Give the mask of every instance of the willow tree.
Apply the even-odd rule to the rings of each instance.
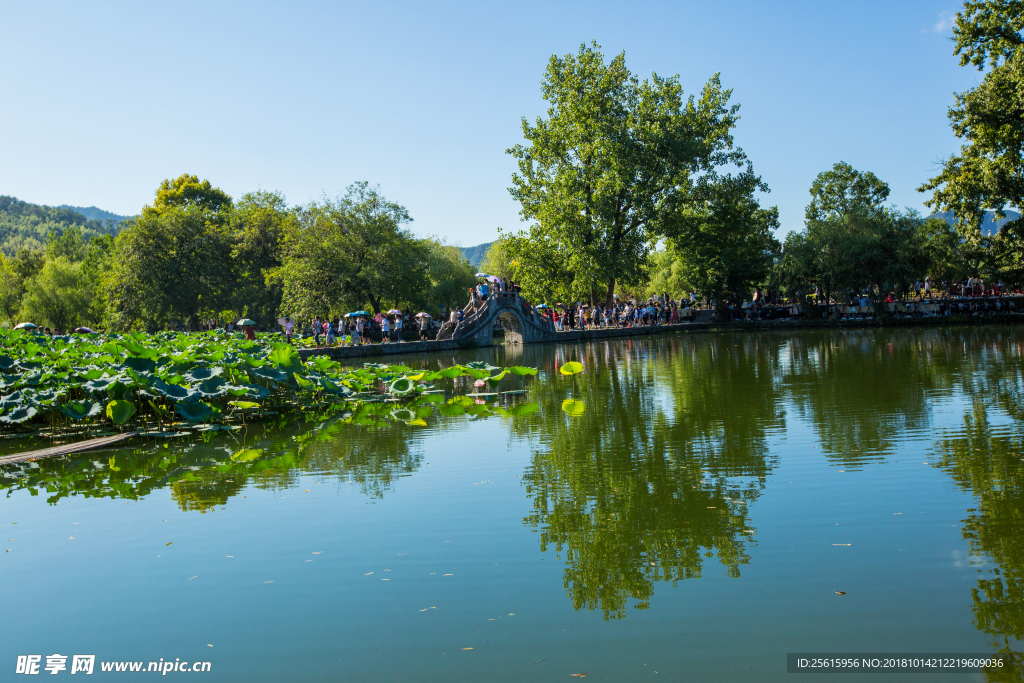
[[[528,295],[603,298],[610,303],[617,284],[642,283],[648,255],[664,232],[666,222],[693,201],[695,192],[715,182],[716,169],[726,164],[744,165],[747,157],[734,145],[731,132],[738,119],[738,105],[728,105],[732,90],[723,90],[717,74],[705,85],[699,99],[685,98],[677,76],[639,81],[626,67],[624,52],[606,63],[596,42],[564,57],[551,56],[542,83],[543,98],[550,103],[546,118],[539,116],[533,124],[522,119],[525,142],[506,151],[518,160],[519,172],[513,175],[512,196],[521,203],[521,218],[534,222],[527,231],[505,237],[506,250]]]

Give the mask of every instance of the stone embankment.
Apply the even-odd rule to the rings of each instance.
[[[818,329],[855,329],[888,327],[931,327],[961,325],[1011,325],[1024,324],[1024,314],[975,315],[969,316],[943,316],[908,318],[821,320],[798,319],[763,321],[737,321],[726,323],[709,323],[710,312],[700,311],[694,322],[646,327],[618,328],[605,328],[557,332],[546,338],[534,340],[528,343],[571,343],[672,333],[735,332],[755,332]],[[302,359],[312,355],[327,355],[336,360],[376,357],[397,354],[414,354],[493,346],[493,339],[489,334],[482,344],[479,336],[474,334],[465,338],[384,344],[370,344],[354,347],[349,346],[315,349],[299,349]],[[516,338],[516,334],[506,335],[505,344]]]

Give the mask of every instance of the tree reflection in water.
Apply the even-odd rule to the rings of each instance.
[[[730,577],[740,576],[740,565],[748,562],[747,548],[754,543],[746,505],[758,497],[771,466],[765,437],[767,430],[783,426],[773,379],[779,343],[770,339],[728,335],[712,341],[676,337],[656,347],[661,354],[656,365],[646,362],[650,346],[616,342],[565,349],[567,356],[550,358],[546,369],[551,380],[536,383],[531,396],[542,406],[537,421],[529,427],[512,426],[535,435],[535,453],[523,477],[534,508],[525,523],[539,530],[542,551],[552,545],[565,554],[564,585],[576,608],[601,609],[606,618],[622,618],[631,598],[639,610],[647,607],[656,582],[700,577],[705,559],[716,556]],[[555,366],[570,360],[580,360],[588,370],[574,380],[558,377]],[[563,400],[573,394],[588,407],[580,417],[571,417],[559,410]],[[719,362],[727,343],[734,360]]]

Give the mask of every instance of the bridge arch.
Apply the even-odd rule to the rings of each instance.
[[[438,340],[447,339],[457,340],[468,346],[486,346],[493,345],[493,331],[496,322],[505,330],[505,343],[521,344],[552,340],[555,336],[554,327],[550,319],[539,315],[529,302],[513,292],[500,292],[493,295],[481,304],[476,305],[470,304],[463,309],[465,319],[457,325],[445,323],[437,336]]]

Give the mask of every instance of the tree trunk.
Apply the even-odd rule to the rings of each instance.
[[[615,279],[614,277],[609,280],[607,288],[606,299],[606,307],[610,307],[614,306],[614,297]]]

